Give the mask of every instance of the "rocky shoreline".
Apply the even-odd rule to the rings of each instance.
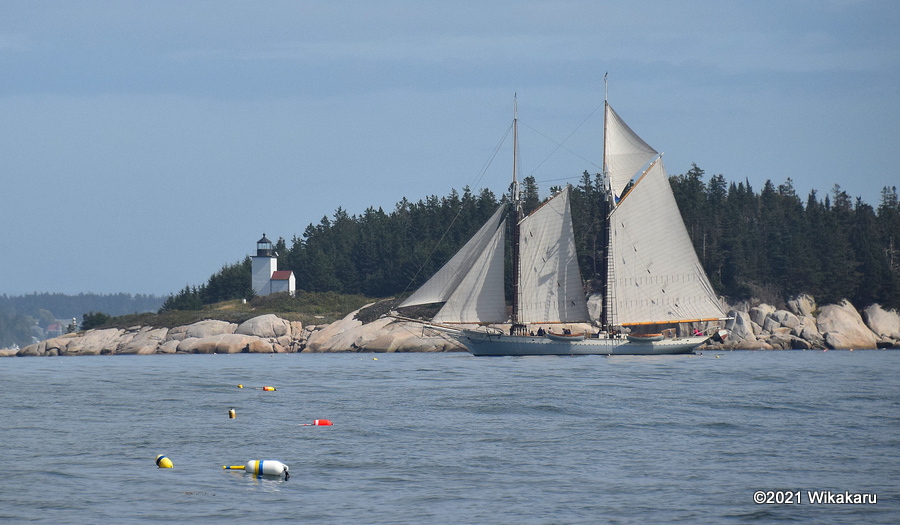
[[[724,349],[770,350],[775,349],[855,349],[900,348],[900,316],[896,311],[883,309],[880,305],[872,304],[860,312],[848,301],[824,306],[819,309],[811,295],[801,295],[787,302],[787,309],[778,309],[768,304],[760,304],[747,308],[733,308],[727,316],[734,318],[725,324],[731,333],[726,343],[717,347]]]
[[[211,319],[169,329],[144,326],[136,326],[125,329],[113,328],[87,330],[41,341],[20,349],[0,349],[0,356],[152,355],[157,354],[203,354],[329,352],[414,352],[465,351],[464,347],[450,338],[429,335],[422,338],[421,328],[416,329],[407,323],[394,322],[388,318],[365,324],[355,318],[357,311],[330,325],[304,326],[299,322],[285,320],[274,314],[266,314],[248,320],[240,324]]]
[[[448,336],[423,329],[422,325],[385,318],[364,324],[358,317],[359,310],[330,325],[307,326],[282,319],[274,314],[265,314],[238,324],[212,319],[170,329],[141,326],[88,330],[42,341],[20,349],[0,349],[0,356],[150,355],[155,354],[311,353],[336,352],[433,352],[466,351],[462,345]],[[765,304],[739,306],[731,309],[726,327],[732,333],[725,343],[707,343],[698,350],[775,350],[900,348],[900,314],[872,305],[860,312],[847,301],[818,308],[811,296],[801,295],[787,303],[786,310]],[[573,331],[586,328],[573,324]]]

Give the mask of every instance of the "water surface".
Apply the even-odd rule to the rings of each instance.
[[[5,468],[0,481],[0,519],[62,523],[236,522],[549,524],[554,523],[740,523],[782,521],[797,523],[896,523],[900,518],[900,351],[787,351],[668,356],[477,358],[464,354],[322,354],[123,356],[0,359],[0,411]],[[220,467],[253,459],[276,459],[290,465],[291,480],[259,479]],[[877,493],[877,505],[813,505],[806,498],[808,490]],[[801,505],[756,505],[754,490],[802,490]],[[156,469],[158,453],[172,458],[175,469]],[[332,419],[333,427],[298,426],[318,418]],[[278,391],[266,392],[253,388],[271,385]]]

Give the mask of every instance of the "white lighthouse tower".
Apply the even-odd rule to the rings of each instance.
[[[292,297],[295,293],[296,286],[293,271],[277,271],[277,256],[272,243],[263,232],[263,236],[257,243],[257,255],[251,257],[252,265],[252,289],[257,296],[262,296],[278,292],[288,292]]]
[[[257,252],[256,256],[251,257],[252,263],[252,289],[256,295],[268,295],[270,292],[270,282],[272,275],[277,269],[277,259],[272,242],[263,233],[263,237],[257,242]]]

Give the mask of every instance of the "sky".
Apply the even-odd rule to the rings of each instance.
[[[518,101],[520,176],[534,176],[543,191],[601,170],[604,78],[608,72],[608,101],[635,132],[661,153],[669,175],[685,173],[694,164],[731,182],[748,182],[758,193],[768,179],[778,186],[790,178],[802,200],[814,189],[822,199],[837,186],[877,208],[882,187],[900,185],[891,157],[900,147],[900,2],[885,0],[670,1],[666,0],[424,1],[35,1],[4,0],[0,12],[0,294],[51,293],[133,293],[165,295],[205,282],[216,271],[253,253],[260,235],[290,240],[340,207],[353,216],[372,206],[390,212],[403,197],[413,201],[469,187],[504,193],[512,176],[512,145],[507,135]]]

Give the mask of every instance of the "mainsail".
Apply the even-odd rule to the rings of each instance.
[[[577,257],[569,201],[569,186],[520,222],[520,273],[519,322],[526,323],[569,322],[585,322],[589,319]]]
[[[658,324],[682,321],[719,319],[725,316],[692,245],[661,161],[657,159],[619,203],[610,215],[612,272],[607,292],[615,299],[610,324]]]

